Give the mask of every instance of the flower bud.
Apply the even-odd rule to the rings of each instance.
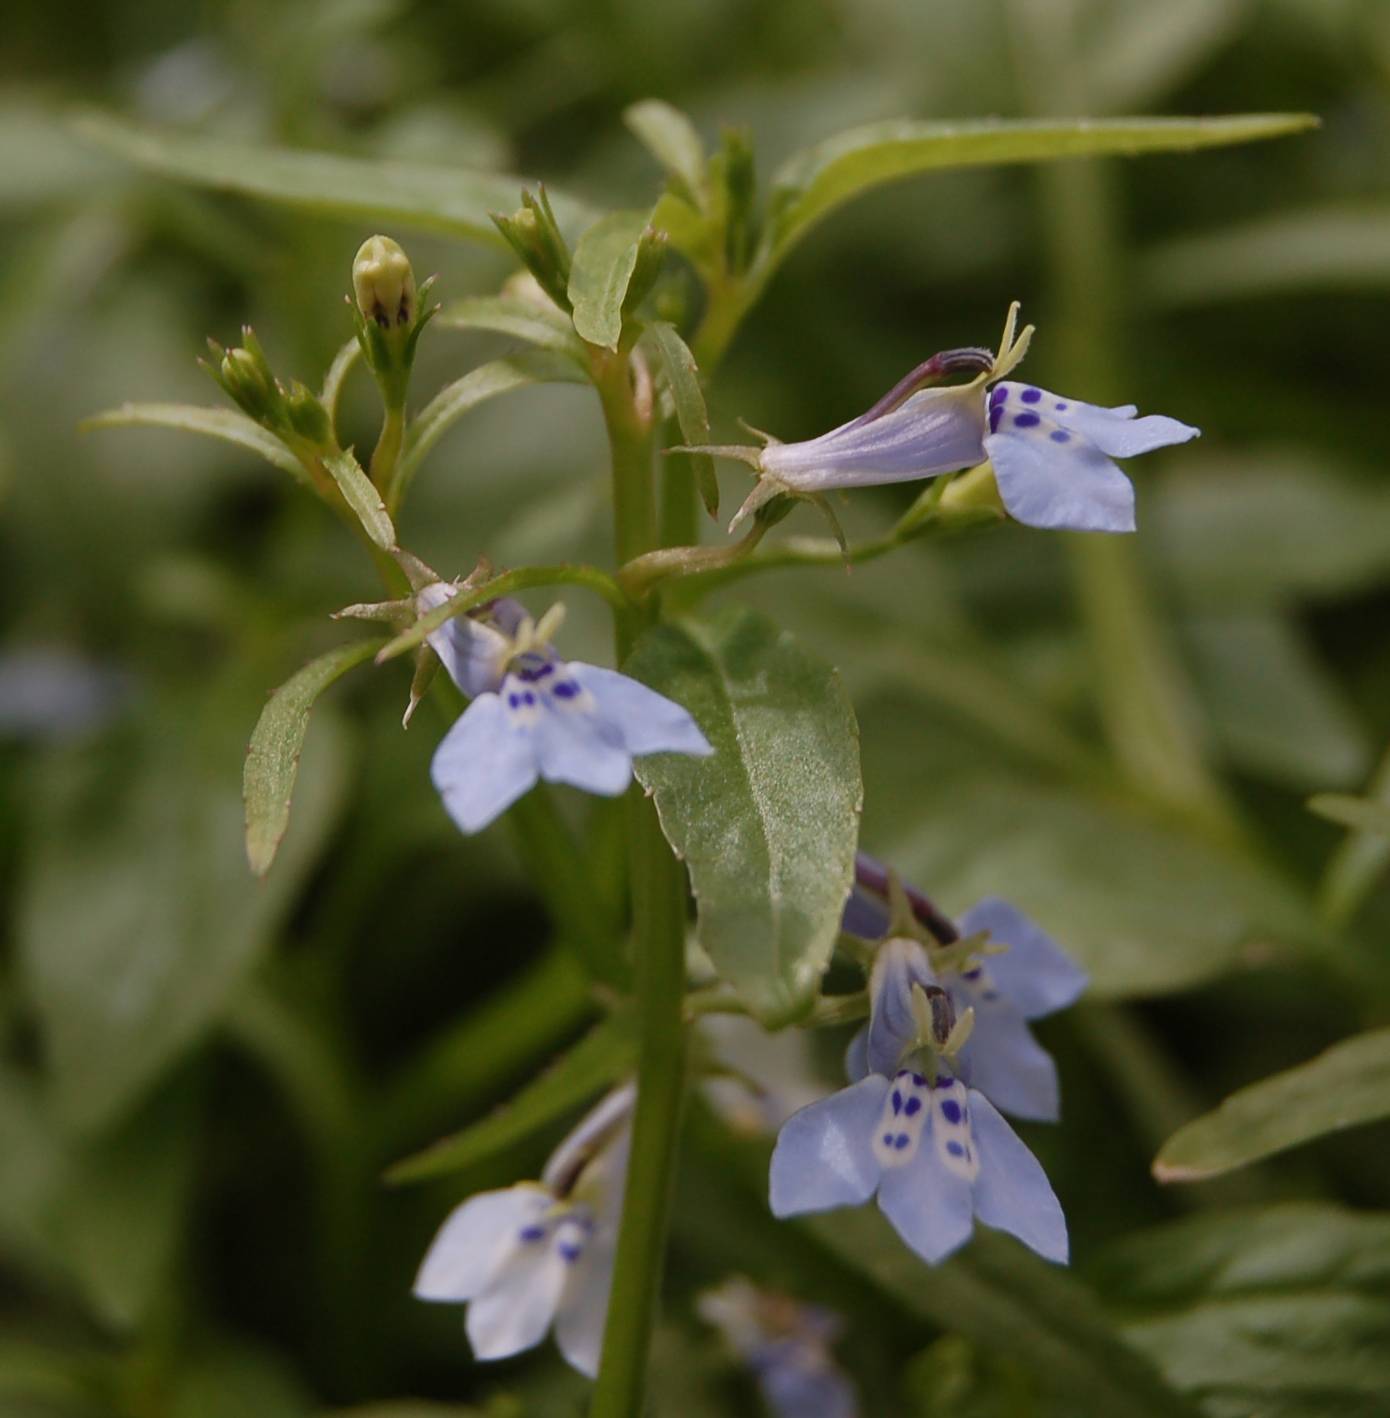
[[[389,237],[376,235],[364,242],[353,260],[352,277],[357,306],[364,318],[385,329],[410,327],[414,322],[417,299],[416,283],[411,263],[400,245]]]
[[[637,309],[652,289],[660,273],[664,261],[668,238],[665,232],[648,226],[639,240],[635,262],[623,303],[623,314],[629,314]]]
[[[290,430],[319,449],[336,449],[336,443],[330,417],[322,402],[302,383],[294,381],[285,404]]]
[[[285,416],[284,395],[254,334],[248,326],[243,331],[244,346],[224,350],[214,342],[208,342],[218,364],[205,366],[225,391],[249,417],[272,430],[282,424]]]
[[[567,312],[571,308],[568,292],[571,256],[545,192],[542,187],[535,197],[529,191],[522,194],[522,207],[510,217],[493,212],[492,220],[519,258],[554,302]]]

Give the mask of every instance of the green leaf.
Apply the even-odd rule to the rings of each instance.
[[[1248,1418],[1324,1418],[1330,1414],[1370,1418],[1382,1411],[1390,1373],[1390,1215],[1355,1213],[1324,1204],[1294,1203],[1261,1209],[1197,1216],[1135,1235],[1111,1247],[1092,1270],[1093,1277],[1113,1302],[1127,1338],[1154,1360],[1175,1386],[1205,1400],[1210,1412]]]
[[[706,189],[706,162],[704,144],[687,115],[662,100],[648,99],[629,106],[623,114],[626,125],[656,158],[684,196],[690,199],[697,208],[703,206]]]
[[[312,708],[320,694],[351,668],[368,660],[385,642],[381,638],[343,644],[310,662],[272,694],[261,714],[250,739],[243,778],[246,830],[246,852],[252,870],[258,877],[267,874],[289,825],[291,800]]]
[[[587,358],[584,345],[576,334],[571,319],[557,307],[505,296],[466,297],[446,304],[436,319],[436,328],[469,329],[491,331],[516,337],[554,354],[562,355],[576,362],[587,372]]]
[[[769,247],[763,258],[775,264],[815,224],[835,208],[878,185],[933,170],[1104,155],[1135,156],[1151,152],[1184,151],[1278,137],[1314,128],[1319,120],[1307,114],[1252,114],[1211,118],[1132,118],[1052,120],[979,120],[955,123],[903,120],[876,123],[844,132],[791,157],[773,178]]]
[[[349,744],[331,718],[323,718],[306,751],[295,817],[280,854],[280,868],[259,884],[247,878],[241,788],[246,723],[254,710],[239,681],[214,680],[194,694],[148,699],[123,732],[45,760],[34,800],[41,805],[28,840],[30,862],[16,927],[20,979],[40,1028],[55,1112],[65,1126],[90,1132],[115,1119],[179,1055],[213,1025],[296,899],[343,802]]]
[[[1309,800],[1308,808],[1319,815],[1356,831],[1370,833],[1380,836],[1390,836],[1390,802],[1355,797],[1347,795],[1325,793],[1316,795]]]
[[[710,440],[709,422],[695,358],[673,325],[665,322],[655,322],[647,327],[661,359],[671,392],[677,418],[684,441],[692,445],[707,444]],[[711,518],[718,512],[719,488],[712,458],[707,453],[681,455],[688,458],[703,502]]]
[[[1215,1110],[1185,1125],[1166,1142],[1152,1165],[1155,1177],[1164,1182],[1197,1181],[1216,1176],[1335,1131],[1390,1116],[1390,1029],[1379,1029],[1344,1040],[1312,1060],[1236,1091]]]
[[[585,231],[575,250],[568,285],[575,331],[588,343],[616,351],[622,331],[622,309],[637,259],[639,243],[650,222],[652,212],[625,210],[607,213]]]
[[[1343,292],[1383,291],[1390,282],[1390,209],[1376,206],[1342,206],[1263,217],[1248,223],[1170,241],[1150,250],[1141,260],[1135,287],[1161,305],[1180,306],[1304,291]]]
[[[826,1250],[885,1290],[906,1313],[972,1339],[984,1349],[1017,1360],[1056,1393],[1078,1404],[1080,1413],[1138,1418],[1196,1418],[1195,1410],[1165,1382],[1147,1360],[1120,1338],[1095,1300],[1068,1272],[1043,1262],[1009,1238],[978,1228],[967,1248],[941,1266],[929,1269],[906,1247],[875,1208],[857,1208],[800,1222]]]
[[[397,535],[380,493],[358,463],[352,450],[324,455],[322,462],[336,482],[344,498],[371,540],[383,550],[390,550],[395,544]]]
[[[479,367],[443,388],[425,407],[411,424],[398,470],[399,487],[403,493],[432,448],[456,421],[476,406],[495,396],[539,382],[580,382],[584,377],[571,360],[546,353],[528,353],[493,361]]]
[[[324,152],[256,145],[135,124],[112,114],[87,112],[74,119],[75,132],[93,144],[154,172],[187,182],[281,202],[360,222],[386,223],[497,245],[505,244],[487,215],[494,210],[512,210],[524,183],[521,178],[459,169],[360,158]],[[585,209],[579,204],[549,192],[561,224],[572,229],[584,219]]]
[[[627,1013],[615,1013],[602,1020],[582,1041],[518,1093],[504,1106],[471,1126],[390,1167],[386,1180],[397,1183],[418,1181],[463,1170],[511,1148],[566,1116],[632,1071],[636,1056],[635,1021]]]
[[[836,672],[766,620],[746,610],[731,607],[714,617],[659,626],[643,635],[625,671],[691,710],[716,752],[708,759],[660,754],[638,760],[636,775],[654,795],[664,833],[688,865],[698,906],[700,941],[719,971],[763,1021],[774,1026],[795,1017],[810,1005],[838,934],[840,914],[851,885],[862,797],[857,728],[852,707]]]
[[[280,440],[242,413],[225,409],[192,405],[156,403],[127,403],[88,418],[81,425],[83,430],[123,427],[162,427],[201,434],[234,444],[253,452],[312,488],[308,474],[296,456]]]

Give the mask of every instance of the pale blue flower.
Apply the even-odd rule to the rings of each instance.
[[[560,659],[547,641],[547,617],[536,627],[516,602],[504,600],[493,603],[487,621],[457,615],[429,636],[429,644],[471,703],[440,744],[432,762],[431,775],[452,818],[465,833],[477,832],[540,780],[564,783],[605,796],[621,795],[631,781],[633,757],[666,751],[705,757],[713,751],[691,715],[680,705],[617,671]],[[455,591],[452,587],[436,582],[417,598],[423,610],[445,603]]]
[[[911,374],[865,414],[812,440],[743,451],[763,477],[746,507],[755,508],[780,490],[813,497],[835,489],[926,479],[990,462],[1005,510],[1018,522],[1038,528],[1127,532],[1135,529],[1133,487],[1112,458],[1134,456],[1197,437],[1199,430],[1162,415],[1137,418],[1135,405],[1105,408],[1004,378],[1022,360],[1032,332],[1030,326],[1015,340],[1016,304],[1011,310],[998,356],[970,348],[939,354]],[[948,387],[920,387],[924,382],[958,370],[978,370],[971,383]]]
[[[1059,1087],[1055,1063],[1035,1039],[1027,1023],[1073,1004],[1089,984],[1087,974],[1040,928],[1015,907],[998,897],[986,898],[951,923],[922,894],[907,886],[904,892],[916,918],[944,949],[910,957],[915,972],[903,985],[937,986],[945,991],[957,1016],[973,1010],[973,1029],[958,1057],[969,1081],[1005,1113],[1027,1120],[1054,1121],[1059,1117]],[[882,894],[886,885],[886,869],[865,853],[856,862],[856,884],[843,914],[842,929],[866,939],[879,939],[889,930],[889,912]],[[845,1062],[852,1082],[871,1070],[890,1071],[907,1040],[910,1020],[891,1030],[886,1012],[853,1038]],[[961,938],[988,936],[980,953],[964,955],[953,947]]]
[[[538,1183],[528,1182],[474,1196],[455,1209],[434,1239],[417,1276],[413,1293],[422,1300],[467,1304],[466,1331],[476,1359],[500,1360],[539,1344],[553,1324],[557,1343],[568,1364],[591,1378],[597,1374],[610,1290],[627,1163],[633,1090],[629,1084],[611,1094],[592,1110],[552,1155]]]
[[[769,1409],[778,1418],[857,1418],[859,1408],[853,1384],[836,1363],[829,1349],[844,1327],[839,1317],[822,1307],[800,1303],[792,1297],[760,1289],[742,1277],[733,1277],[697,1298],[699,1316],[718,1329],[727,1343],[754,1374]]]
[[[782,1128],[773,1154],[770,1178],[770,1208],[780,1217],[860,1204],[877,1194],[879,1206],[906,1243],[929,1264],[943,1260],[968,1240],[976,1217],[986,1225],[1009,1232],[1045,1258],[1063,1264],[1069,1255],[1064,1214],[1040,1165],[984,1094],[964,1081],[962,1059],[951,1059],[951,1010],[940,987],[922,985],[933,978],[924,948],[914,940],[894,937],[879,947],[871,985],[871,1017],[865,1053],[870,1071],[851,1086],[798,1112]],[[922,1015],[940,1005],[947,1018],[928,1026]]]

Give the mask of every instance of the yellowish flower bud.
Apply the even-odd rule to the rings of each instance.
[[[364,318],[385,329],[410,326],[414,320],[417,291],[411,263],[400,245],[389,237],[377,235],[370,238],[359,248],[353,263],[353,285],[357,305]]]

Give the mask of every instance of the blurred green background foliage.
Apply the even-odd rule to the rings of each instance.
[[[372,227],[165,181],[79,140],[67,120],[75,104],[238,139],[539,177],[599,208],[651,201],[661,174],[621,121],[628,104],[654,95],[688,110],[706,138],[746,125],[763,179],[794,149],[876,118],[1313,110],[1322,130],[1278,142],[1178,156],[931,174],[878,190],[834,214],[789,256],[708,391],[717,435],[738,418],[796,439],[852,417],[932,350],[992,341],[1011,298],[1039,325],[1028,376],[1099,402],[1124,398],[1202,426],[1202,441],[1136,467],[1140,535],[1125,545],[1006,529],[916,544],[873,566],[797,570],[737,589],[841,670],[860,717],[866,797],[863,842],[956,911],[990,891],[1013,898],[1087,963],[1091,1001],[1041,1030],[1064,1075],[1064,1125],[1027,1131],[1067,1208],[1085,1300],[1213,1415],[1382,1414],[1390,1386],[1390,1150],[1384,1121],[1193,1188],[1160,1188],[1149,1163],[1169,1134],[1240,1086],[1301,1061],[1390,1014],[1388,839],[1344,830],[1306,810],[1313,792],[1390,792],[1390,511],[1381,320],[1390,283],[1390,8],[1374,0],[1084,0],[895,4],[888,0],[471,0],[233,0],[219,5],[21,0],[7,9],[0,126],[0,1413],[31,1418],[285,1418],[345,1409],[365,1418],[579,1412],[585,1387],[547,1350],[486,1371],[471,1365],[455,1311],[419,1306],[408,1285],[432,1230],[458,1197],[535,1172],[559,1126],[427,1186],[383,1186],[389,1163],[484,1115],[576,1038],[599,1011],[502,828],[463,839],[428,785],[440,718],[399,730],[409,671],[359,672],[316,710],[287,847],[263,884],[244,866],[240,777],[246,741],[268,689],[343,636],[326,612],[374,596],[356,545],[282,478],[238,449],[160,431],[77,431],[83,417],[126,400],[216,401],[193,358],[250,322],[280,368],[313,384],[352,330],[342,303],[353,252]],[[1045,1332],[1050,1300],[1009,1311],[1010,1252],[891,1276],[833,1233],[774,1226],[757,1191],[759,1159],[696,1108],[682,1160],[656,1412],[755,1414],[758,1400],[693,1314],[692,1294],[739,1268],[848,1316],[843,1355],[874,1415],[1094,1413]],[[435,452],[402,519],[402,540],[449,575],[494,560],[610,559],[602,429],[587,390],[546,385],[481,406]],[[494,291],[514,267],[502,249],[394,230],[445,298]],[[502,337],[430,329],[422,345],[414,397],[510,346]],[[843,506],[852,534],[884,529],[914,491],[884,488]],[[563,797],[588,822],[602,891],[621,890],[610,814]],[[360,370],[344,397],[350,437],[369,448],[377,405]],[[566,648],[603,661],[605,626],[574,596]],[[840,1040],[814,1040],[828,1087]]]

